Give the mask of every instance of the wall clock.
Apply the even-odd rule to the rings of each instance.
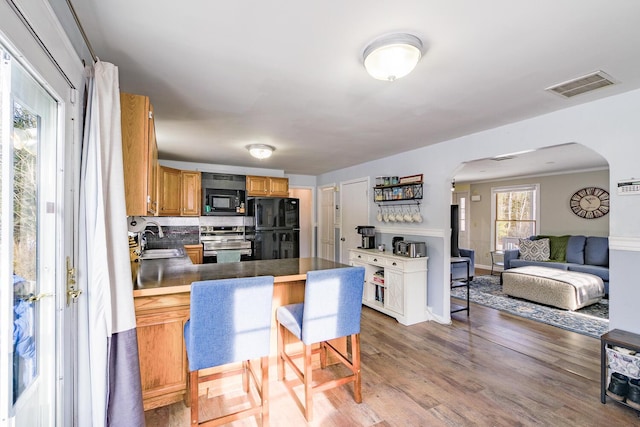
[[[577,191],[571,196],[570,203],[570,207],[573,213],[581,218],[592,219],[599,218],[605,215],[609,212],[609,194],[606,190],[596,187],[586,187]]]

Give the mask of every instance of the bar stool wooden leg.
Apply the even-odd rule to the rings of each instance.
[[[189,373],[190,382],[189,380],[190,386],[189,394],[190,392],[191,414],[191,425],[196,427],[199,423],[199,417],[198,410],[199,412],[198,389],[198,371],[194,371]]]
[[[284,335],[286,332],[286,328],[278,322],[277,339],[277,370],[278,380],[285,380],[285,370],[283,353],[284,351]]]
[[[262,400],[262,413],[261,411],[262,425],[264,427],[268,427],[269,425],[269,362],[269,356],[261,357],[261,368],[262,378],[260,390],[260,396]]]
[[[358,403],[362,403],[361,380],[361,374],[360,351],[360,335],[358,334],[351,335],[352,355],[353,371],[355,376],[354,385],[354,400]]]
[[[243,390],[247,393],[249,393],[250,384],[249,383],[249,376],[250,372],[249,361],[243,361],[242,364],[242,378]]]
[[[311,345],[303,345],[304,349],[304,380],[305,402],[305,417],[307,421],[311,421],[313,418],[313,398],[312,375],[312,349]]]

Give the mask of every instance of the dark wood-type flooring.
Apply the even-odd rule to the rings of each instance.
[[[470,318],[463,312],[454,314],[452,325],[427,322],[407,327],[380,313],[364,307],[361,327],[363,404],[354,403],[351,385],[328,391],[316,397],[314,426],[623,426],[640,425],[640,419],[635,411],[608,399],[604,406],[600,401],[600,357],[599,340],[472,304]],[[271,426],[301,426],[307,423],[285,386],[276,379],[275,360],[271,363],[270,400]],[[147,426],[189,426],[189,410],[182,402],[146,412]],[[223,405],[242,399],[240,391],[222,398]],[[206,404],[204,394],[200,400],[208,412],[222,401],[213,399]],[[258,426],[254,417],[232,424],[236,426]]]

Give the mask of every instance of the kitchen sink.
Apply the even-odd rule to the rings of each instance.
[[[172,249],[147,249],[142,252],[140,259],[158,259],[177,258],[185,256],[184,250],[180,248],[174,248]]]

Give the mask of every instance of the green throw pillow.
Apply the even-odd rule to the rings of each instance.
[[[559,236],[552,236],[540,235],[535,237],[537,239],[548,238],[550,242],[550,257],[549,261],[556,262],[566,262],[566,253],[568,241],[570,236],[569,235]]]

